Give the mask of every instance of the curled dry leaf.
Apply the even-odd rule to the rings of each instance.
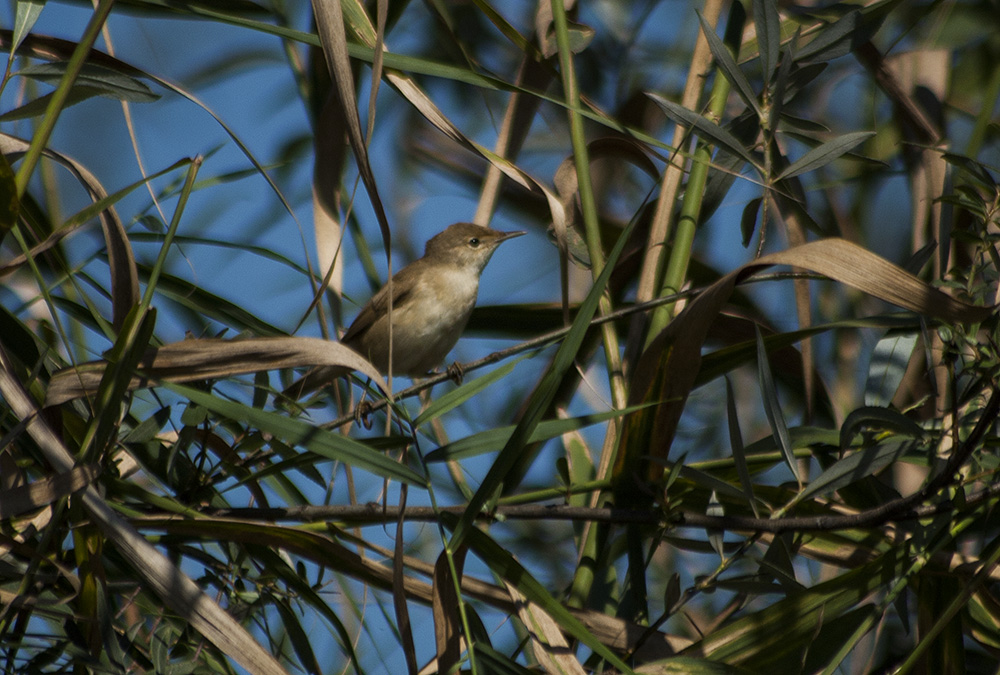
[[[106,245],[111,275],[111,296],[113,308],[113,324],[116,330],[120,330],[128,313],[140,298],[137,270],[132,250],[125,229],[114,208],[110,206],[99,214]],[[109,195],[94,174],[76,160],[51,150],[46,150],[44,154],[68,169],[87,190],[95,202]],[[20,155],[27,151],[29,142],[0,132],[0,153],[7,155]],[[49,248],[73,230],[65,229],[53,233],[41,246],[41,250]],[[10,263],[17,264],[17,260]]]
[[[652,341],[638,362],[629,395],[629,406],[648,401],[664,401],[658,405],[638,412],[625,420],[614,475],[618,494],[626,503],[634,491],[634,479],[656,480],[662,472],[686,399],[696,380],[701,360],[701,351],[708,330],[738,285],[753,274],[773,265],[787,265],[820,274],[887,302],[930,318],[953,323],[980,322],[995,313],[996,307],[974,306],[955,299],[870,251],[843,239],[832,238],[809,243],[759,258],[729,273],[707,288]],[[641,465],[643,455],[655,458],[644,470]]]
[[[343,231],[339,218],[341,180],[345,163],[346,145],[344,141],[344,113],[339,100],[331,91],[316,121],[315,150],[312,191],[314,230],[320,272],[326,284],[317,297],[329,286],[338,296],[342,293],[343,273],[342,257],[340,253]]]
[[[206,339],[185,340],[149,350],[140,362],[141,373],[134,375],[129,385],[130,390],[150,386],[160,381],[177,382],[223,378],[246,373],[306,366],[339,366],[358,371],[369,377],[384,391],[389,390],[382,376],[373,365],[349,348],[337,342],[305,337],[274,337],[236,340]],[[107,364],[103,360],[60,371],[53,376],[44,405],[51,406],[96,392]]]
[[[441,552],[434,566],[432,604],[435,630],[436,650],[435,666],[439,672],[451,672],[459,663],[465,644],[462,633],[460,611],[459,605],[461,601],[456,591],[457,584],[451,570],[446,552]],[[458,575],[462,575],[467,547],[462,547],[454,554],[454,562]]]

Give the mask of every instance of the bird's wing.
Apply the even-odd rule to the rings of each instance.
[[[389,291],[390,285],[386,284],[368,301],[341,339],[343,343],[348,344],[362,337],[385,312],[389,301]],[[414,275],[419,274],[422,260],[418,260],[405,267],[392,278],[392,301],[394,309],[400,308],[413,290],[413,283],[408,283]]]

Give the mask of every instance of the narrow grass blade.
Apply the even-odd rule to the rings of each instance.
[[[802,484],[784,416],[779,402],[771,368],[768,360],[766,347],[759,327],[755,326],[757,342],[758,368],[758,375],[765,412],[773,434],[785,458],[787,464],[798,482]]]
[[[436,462],[462,459],[476,456],[501,449],[505,446],[516,428],[515,424],[484,431],[454,441],[431,452],[424,458],[428,462]],[[640,406],[634,406],[621,410],[614,410],[571,418],[548,420],[539,423],[529,438],[527,443],[535,443],[551,439],[596,424],[624,416],[655,404],[651,403]]]
[[[414,427],[419,427],[423,424],[437,418],[462,404],[484,390],[495,382],[500,381],[512,371],[518,363],[529,355],[525,354],[519,358],[504,364],[488,373],[469,382],[465,383],[433,401],[413,422]]]
[[[411,469],[375,451],[371,448],[351,438],[325,431],[303,421],[292,419],[277,413],[264,411],[232,401],[225,400],[200,390],[177,384],[168,384],[167,387],[197,404],[227,418],[249,424],[262,431],[273,434],[288,443],[301,446],[321,456],[369,471],[381,477],[419,486],[426,485],[426,480]]]
[[[745,451],[736,408],[736,402],[731,382],[728,376],[726,378],[727,412],[730,441],[734,461],[745,498],[756,516],[759,516],[753,489],[753,484],[746,459]]]

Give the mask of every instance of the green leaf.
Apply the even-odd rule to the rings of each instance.
[[[798,160],[787,167],[777,176],[776,180],[788,179],[816,169],[826,165],[849,151],[869,138],[875,135],[875,132],[852,132],[829,141],[811,150]]]
[[[54,94],[47,94],[0,115],[0,122],[14,121],[42,116]],[[73,86],[70,90],[63,105],[64,109],[86,100],[100,95],[100,91],[92,87],[82,86]]]
[[[508,441],[516,428],[514,424],[477,433],[442,446],[426,455],[425,462],[438,462],[469,458],[501,449]],[[537,426],[527,442],[535,443],[551,439],[596,424],[626,415],[654,404],[645,404],[620,410],[614,410],[571,418],[542,421]]]
[[[46,0],[17,0],[16,7],[16,13],[12,37],[12,46],[9,53],[14,54],[26,36],[30,33],[32,28],[40,15],[46,3]]]
[[[807,44],[800,48],[796,54],[796,61],[807,62],[829,61],[845,55],[871,38],[881,25],[881,19],[871,20],[866,21],[861,11],[854,9],[832,24],[817,32],[817,37]]]
[[[433,401],[427,408],[423,410],[413,422],[413,427],[418,428],[423,424],[436,418],[462,404],[484,390],[491,384],[504,378],[515,368],[518,363],[530,355],[526,354],[515,360],[510,361],[484,375],[462,385]]]
[[[918,334],[911,331],[890,331],[877,344],[872,354],[868,370],[868,377],[865,389],[865,405],[871,407],[888,407],[901,383],[914,350],[917,344]]]
[[[722,560],[725,560],[724,544],[723,539],[723,530],[715,528],[707,528],[706,532],[710,544]],[[716,492],[713,490],[710,495],[706,511],[706,515],[712,517],[723,517],[725,513],[723,506],[719,501]]]
[[[775,0],[753,0],[752,6],[764,80],[768,81],[775,70],[778,62],[781,43],[780,20]]]
[[[753,671],[736,666],[707,659],[687,656],[675,656],[664,659],[652,661],[643,664],[642,673],[655,673],[659,675],[753,675]]]
[[[803,592],[741,617],[708,634],[689,649],[720,661],[738,662],[758,672],[763,662],[773,666],[777,662],[799,659],[795,673],[801,669],[801,647],[812,642],[822,626],[854,608],[889,579],[898,578],[915,564],[906,547],[898,546],[888,551],[876,560],[816,585]],[[771,670],[766,672],[792,672],[792,670]]]
[[[700,136],[732,154],[740,157],[755,166],[753,156],[733,134],[703,116],[688,109],[655,93],[647,92],[648,96],[661,107],[667,116],[680,124],[692,127]]]
[[[739,67],[730,51],[722,40],[708,23],[700,11],[696,11],[704,34],[717,65],[747,105],[754,110],[759,119],[763,114],[755,92],[749,81]]]
[[[303,625],[298,614],[292,610],[286,601],[278,599],[271,604],[277,611],[280,622],[302,668],[307,672],[316,675],[323,672],[317,660],[309,639],[309,633]]]
[[[788,430],[780,404],[768,359],[766,347],[759,326],[755,324],[755,328],[757,344],[758,374],[765,411],[772,433],[781,449],[787,464],[798,482],[802,483]]]
[[[748,466],[737,413],[735,397],[730,379],[727,374],[725,379],[726,385],[728,426],[731,446],[734,462],[746,500],[756,516],[759,516],[753,489],[753,485]]]
[[[809,645],[805,661],[803,672],[816,673],[830,673],[839,671],[837,667],[843,659],[848,648],[856,646],[858,640],[869,632],[870,626],[882,616],[883,612],[875,604],[867,603],[823,625],[816,639]]]
[[[895,410],[882,407],[862,407],[852,411],[847,417],[842,426],[840,434],[840,446],[842,450],[847,449],[862,428],[887,430],[899,434],[918,439],[924,435],[924,430],[919,424]]]
[[[169,298],[184,307],[192,311],[195,315],[214,319],[240,333],[246,332],[259,336],[279,336],[288,334],[280,329],[258,318],[255,314],[232,302],[205,290],[196,284],[171,274],[163,274],[158,278],[156,289],[159,294]],[[151,267],[139,263],[137,267],[141,278],[149,278]]]
[[[828,467],[797,496],[795,501],[800,502],[815,496],[820,496],[833,492],[874,474],[898,459],[913,445],[909,442],[893,442],[874,446],[852,453]]]
[[[590,45],[594,38],[595,34],[595,30],[588,25],[567,21],[567,35],[569,39],[570,53],[577,54],[583,51]],[[547,58],[554,56],[557,52],[554,24],[550,24],[544,44],[551,46],[543,55]]]
[[[0,153],[0,244],[16,222],[20,209],[20,202],[18,198],[14,172],[6,156]]]
[[[147,184],[151,181],[177,169],[191,165],[192,160],[186,158],[177,161],[170,166],[131,184],[103,198],[93,202],[68,218],[57,228],[61,230],[70,229],[83,224],[96,217],[103,211],[116,204],[136,189]]]
[[[161,98],[150,87],[135,77],[113,69],[92,63],[85,63],[76,78],[76,86],[92,87],[99,95],[114,99],[135,102],[152,102]],[[58,84],[67,68],[66,62],[51,62],[32,65],[21,69],[17,74],[54,85]]]
[[[64,108],[97,96],[136,103],[149,103],[157,100],[161,97],[148,86],[136,78],[119,71],[87,62],[82,68],[67,96]],[[17,72],[20,75],[55,85],[59,82],[66,70],[67,64],[62,62],[31,65]],[[54,94],[50,93],[33,100],[0,116],[0,121],[8,121],[32,118],[43,114]]]
[[[351,438],[330,432],[310,424],[275,413],[261,410],[233,401],[225,400],[206,392],[179,384],[165,384],[164,386],[218,415],[250,425],[264,432],[272,434],[289,444],[299,445],[316,454],[358,468],[369,471],[381,477],[419,486],[426,485],[426,480],[411,469],[381,454],[369,447]]]
[[[725,495],[734,500],[738,501],[744,498],[743,491],[726,481],[716,477],[712,474],[689,465],[683,465],[683,457],[671,465],[671,474],[703,489]],[[671,476],[667,484],[677,479]]]
[[[763,202],[763,198],[758,197],[747,203],[743,210],[740,223],[742,239],[742,244],[744,248],[748,247],[755,231],[759,211]]]

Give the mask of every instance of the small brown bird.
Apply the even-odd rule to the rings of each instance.
[[[424,256],[403,268],[392,279],[392,374],[421,377],[443,362],[465,328],[477,299],[480,276],[498,246],[506,240],[523,235],[525,231],[503,232],[470,223],[456,223],[427,241]],[[341,343],[358,352],[385,374],[389,371],[389,299],[390,285],[386,284],[369,300],[341,339]],[[318,367],[286,389],[286,393],[296,397],[320,387],[347,372],[343,367]]]

